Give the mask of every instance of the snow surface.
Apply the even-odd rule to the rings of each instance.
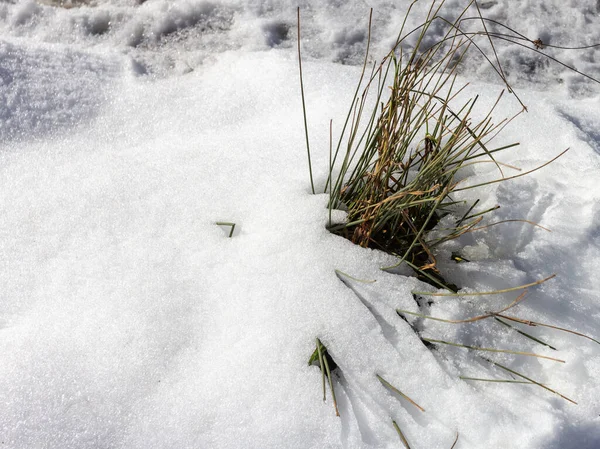
[[[357,247],[325,230],[327,197],[309,192],[294,41],[295,3],[284,1],[108,1],[66,9],[30,1],[0,2],[0,334],[0,442],[6,448],[398,448],[401,444],[391,422],[398,422],[413,448],[450,448],[458,431],[457,448],[597,449],[600,445],[600,344],[552,329],[518,327],[554,345],[554,352],[489,319],[469,326],[411,319],[425,337],[537,353],[566,360],[566,364],[503,353],[489,356],[577,401],[576,406],[534,385],[465,382],[457,376],[508,378],[467,349],[440,346],[432,352],[394,309],[419,310],[410,292],[429,288],[412,278],[380,271],[395,260],[381,253]],[[439,260],[448,279],[475,292],[526,284],[555,273],[558,277],[532,290],[514,315],[567,328],[598,338],[600,238],[600,88],[560,66],[547,64],[526,49],[504,46],[500,55],[528,110],[506,128],[501,141],[522,143],[501,156],[501,161],[530,170],[569,147],[567,155],[532,175],[466,193],[459,199],[481,199],[479,210],[501,205],[492,220],[527,219],[551,229],[551,233],[519,222],[493,226],[442,247]],[[355,65],[364,53],[368,7],[374,6],[374,54],[382,54],[395,38],[406,6],[384,1],[329,2],[301,1],[306,58],[304,67],[316,184],[323,186],[328,162],[329,118],[338,133],[361,69]],[[484,13],[542,41],[575,47],[600,42],[600,6],[572,1],[499,1],[483,2]],[[461,319],[506,306],[516,293],[489,297],[437,298],[426,310],[432,316]],[[335,381],[341,417],[336,417],[330,400],[322,403],[320,369],[306,365],[319,336],[340,368]],[[476,56],[466,61],[463,80],[473,81],[465,95],[478,95],[491,104],[502,87]],[[551,48],[552,54],[592,75],[600,70],[598,48],[576,52]],[[422,413],[384,388],[375,377],[381,375],[425,408]],[[495,113],[499,118],[517,113],[520,104],[508,96]],[[481,164],[470,173],[491,179],[498,175],[491,164]],[[335,269],[376,283],[340,282]],[[459,248],[471,263],[455,264],[447,259]],[[464,2],[448,1],[446,14],[456,15]],[[426,13],[427,3],[417,3],[412,24]],[[216,221],[236,222],[233,238]]]

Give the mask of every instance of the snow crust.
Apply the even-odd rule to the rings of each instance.
[[[401,444],[391,422],[396,420],[413,448],[450,448],[458,432],[457,448],[594,449],[600,445],[600,344],[546,328],[515,326],[558,348],[554,352],[491,320],[465,326],[409,318],[423,337],[537,353],[565,360],[566,364],[516,355],[492,354],[489,358],[517,370],[578,402],[576,406],[534,385],[467,382],[457,376],[508,378],[473,352],[444,345],[430,351],[395,309],[419,311],[411,292],[430,288],[412,278],[379,270],[396,261],[380,252],[357,247],[325,230],[327,196],[309,192],[293,31],[295,4],[288,2],[111,1],[69,10],[26,1],[0,3],[0,286],[0,392],[0,439],[4,447],[92,448],[392,448]],[[480,210],[501,204],[493,220],[526,219],[552,229],[552,233],[520,222],[494,226],[444,246],[438,259],[448,279],[472,291],[486,291],[533,282],[556,272],[556,278],[532,290],[514,314],[598,337],[600,236],[599,96],[597,88],[561,69],[538,66],[531,77],[519,72],[525,50],[506,49],[504,54],[528,110],[506,127],[502,141],[522,143],[499,158],[526,171],[571,148],[562,158],[532,175],[464,194],[465,201],[480,198]],[[367,2],[302,2],[308,54],[304,67],[316,184],[324,184],[328,162],[329,118],[338,133],[361,69],[352,65],[363,52]],[[599,11],[570,2],[522,2],[508,10],[507,2],[487,2],[485,11],[546,40],[577,38],[577,44],[594,42]],[[425,309],[432,316],[458,320],[507,306],[515,293],[488,297],[438,298]],[[306,365],[319,337],[339,367],[335,382],[341,417],[336,418],[330,398],[322,403],[320,369]],[[382,51],[397,35],[401,7],[375,1],[375,51]],[[472,61],[461,79],[473,81],[464,94],[491,104],[501,89]],[[378,383],[378,373],[426,409],[422,413]],[[589,74],[595,70],[598,51],[586,50],[578,61]],[[517,112],[520,104],[508,97],[495,112],[500,118]],[[493,164],[480,164],[471,173],[491,180],[499,175]],[[457,265],[448,256],[459,248],[471,262]],[[366,284],[336,276],[335,269],[376,283]],[[236,222],[233,238],[218,222]],[[590,33],[571,35],[567,30],[589,25]],[[457,12],[462,2],[448,1],[448,13]],[[426,11],[419,2],[414,21]],[[554,32],[544,36],[543,21]]]

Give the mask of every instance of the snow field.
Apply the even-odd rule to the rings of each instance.
[[[4,392],[0,436],[6,447],[249,448],[399,447],[391,419],[396,420],[414,448],[449,448],[459,431],[459,448],[596,448],[600,439],[598,427],[600,352],[594,342],[542,328],[521,328],[559,348],[557,352],[538,345],[489,319],[470,326],[411,320],[425,337],[533,352],[566,360],[565,364],[511,355],[490,356],[578,401],[577,407],[535,386],[463,382],[457,376],[506,378],[506,374],[460,348],[427,349],[394,309],[418,310],[410,292],[427,288],[413,279],[380,271],[394,260],[376,251],[361,249],[326,231],[326,195],[310,196],[295,55],[285,49],[256,53],[252,39],[240,50],[216,53],[186,76],[141,77],[136,55],[115,51],[111,27],[104,43],[81,37],[45,44],[43,32],[64,32],[50,21],[99,14],[92,8],[65,11],[21,2],[2,5],[10,36],[0,46],[2,58],[0,95],[13,101],[0,104],[2,150],[0,154],[1,330],[0,391]],[[528,283],[557,272],[557,277],[532,291],[513,314],[598,336],[598,182],[597,95],[575,102],[569,89],[518,92],[531,110],[508,126],[502,140],[522,142],[499,160],[530,170],[570,146],[568,154],[531,176],[483,188],[479,194],[480,208],[501,204],[493,219],[529,219],[551,229],[552,233],[518,222],[495,226],[442,247],[440,262],[449,279],[473,290],[484,291]],[[329,118],[338,131],[360,69],[322,61],[306,61],[304,69],[317,186],[327,175]],[[437,298],[426,313],[458,320],[507,305],[517,294],[471,299]],[[336,419],[331,402],[322,403],[320,371],[306,364],[319,336],[341,369],[335,385],[342,417]],[[136,9],[128,3],[107,3],[101,7],[111,12],[156,11],[156,20],[188,23],[171,15],[186,8],[204,12],[206,4],[187,1],[176,7],[150,1]],[[424,414],[392,394],[376,380],[377,372],[425,408]],[[258,3],[241,11],[262,21],[260,7],[276,17],[282,5]],[[487,93],[492,102],[500,87],[476,82],[467,93]],[[492,179],[498,175],[491,163],[473,167],[473,173]],[[458,265],[444,257],[461,247],[471,263]],[[335,269],[376,283],[340,282]],[[345,21],[362,8],[330,6]],[[509,117],[519,106],[508,98],[496,115]],[[237,231],[231,240],[216,221],[235,221]],[[18,27],[14,18],[26,8],[37,12]],[[176,51],[186,44],[174,42],[166,54],[183,64]],[[350,37],[340,39],[342,50],[353,51]]]

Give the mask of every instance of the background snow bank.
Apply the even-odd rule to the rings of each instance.
[[[457,431],[461,434],[457,448],[597,448],[599,441],[600,351],[595,343],[544,329],[526,329],[559,349],[553,352],[491,321],[472,326],[452,326],[428,321],[417,324],[426,337],[535,352],[567,360],[566,365],[511,356],[494,357],[580,402],[578,407],[531,385],[465,383],[458,376],[506,378],[472,353],[445,347],[430,352],[394,309],[418,310],[410,291],[425,288],[414,280],[378,270],[393,261],[378,252],[358,248],[326,231],[326,197],[309,195],[295,57],[286,49],[251,54],[252,40],[240,51],[224,52],[187,75],[155,80],[133,76],[141,72],[108,31],[105,38],[74,36],[57,25],[94,13],[92,8],[65,11],[19,2],[0,5],[10,39],[3,45],[2,73],[13,81],[2,91],[13,97],[23,112],[4,135],[0,163],[0,284],[0,353],[0,390],[4,394],[0,435],[6,447],[223,447],[399,447],[390,418],[397,420],[414,448],[450,447]],[[495,218],[528,218],[554,230],[550,233],[521,224],[498,225],[443,248],[440,261],[461,245],[472,263],[443,267],[451,281],[480,290],[514,286],[557,272],[557,278],[530,293],[517,315],[597,335],[599,238],[598,225],[598,95],[574,103],[567,90],[556,93],[519,93],[531,110],[506,129],[505,142],[520,141],[523,145],[500,159],[526,169],[541,164],[568,146],[572,149],[561,160],[529,177],[483,189],[481,207],[502,204]],[[325,178],[329,117],[339,129],[359,70],[327,62],[306,63],[305,74],[317,181]],[[320,401],[320,370],[305,365],[319,335],[342,370],[336,384],[342,417],[336,419],[331,403]],[[510,303],[515,294],[473,300],[437,299],[427,310],[431,315],[459,319]],[[203,3],[148,2],[140,7],[111,1],[95,10],[121,11],[124,24],[130,14],[155,11],[158,22],[185,8],[204,14]],[[281,5],[257,4],[244,9],[248,22],[235,15],[239,27],[262,33],[250,18],[275,17]],[[146,54],[182,62],[186,57],[186,39],[162,47],[149,45]],[[423,414],[388,392],[375,378],[377,372],[426,408]],[[329,5],[322,14],[340,13],[340,22],[362,14],[361,5]],[[378,282],[366,285],[349,282],[354,293],[335,276],[335,269]],[[476,83],[468,93],[485,92],[490,103],[500,88]],[[215,221],[237,222],[234,239]],[[510,115],[519,105],[508,99],[497,115]],[[14,19],[27,8],[34,12],[20,26]],[[496,176],[492,166],[475,167],[482,176]],[[32,106],[48,92],[46,110]],[[58,45],[39,44],[53,32]],[[74,111],[63,99],[75,94]]]
[[[36,2],[30,0],[19,0],[12,2],[0,2],[0,32],[3,36],[24,37],[31,40],[89,47],[109,47],[132,56],[141,72],[163,75],[186,72],[197,67],[216,53],[233,49],[252,51],[280,48],[293,49],[296,41],[296,7],[301,6],[303,18],[302,32],[306,56],[354,65],[362,63],[368,38],[367,28],[369,9],[373,7],[372,54],[377,60],[387,53],[395,41],[410,3],[385,0],[339,1],[305,0],[300,2],[289,0],[146,0],[112,0],[74,2],[82,7],[65,9],[51,6],[62,2],[55,0]],[[560,47],[583,47],[600,43],[600,3],[591,1],[583,2],[556,0],[511,2],[507,0],[479,1],[482,14],[488,18],[505,24],[531,40],[541,39],[544,44]],[[528,49],[496,39],[497,50],[511,82],[526,86],[535,85],[555,88],[560,83],[574,95],[585,96],[593,86],[587,79],[572,74],[569,70]],[[597,47],[575,50],[548,47],[543,50],[549,55],[592,76],[600,71],[600,62]],[[483,59],[474,53],[463,63],[467,72],[497,82],[496,74]],[[419,1],[414,4],[405,30],[410,30],[422,23],[430,7],[430,2]],[[447,0],[440,14],[453,21],[468,3],[464,0]],[[483,30],[479,20],[463,21],[463,30]],[[488,21],[488,31],[507,33],[507,29]],[[430,30],[439,37],[443,35],[444,27],[440,22]],[[463,17],[476,17],[477,12],[473,9]],[[486,49],[486,39],[477,42]],[[534,46],[524,41],[519,41],[530,47]]]
[[[110,95],[110,90],[106,88],[110,79],[119,75],[116,66],[101,57],[60,47],[44,46],[32,49],[0,41],[0,136],[0,140],[39,138],[58,128],[67,127],[87,121],[96,115],[105,97]]]

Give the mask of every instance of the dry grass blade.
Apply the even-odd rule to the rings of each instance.
[[[600,341],[597,340],[587,335],[575,331],[560,327],[546,324],[528,320],[522,319],[516,317],[504,315],[501,313],[497,313],[493,315],[499,317],[515,322],[518,322],[533,327],[538,326],[545,327],[576,335],[590,340],[600,345]]]
[[[414,401],[409,397],[402,392],[387,381],[379,375],[377,374],[376,376],[379,381],[386,387],[391,390],[405,399],[418,409],[423,412],[426,410],[420,406]]]
[[[569,151],[569,147],[562,152],[550,160],[543,164],[533,169],[519,174],[514,176],[506,177],[483,183],[477,184],[462,188],[455,189],[455,191],[459,191],[471,189],[495,183],[503,182],[509,180],[518,178],[530,174],[547,166],[555,161]]]
[[[378,248],[399,256],[399,262],[387,270],[406,262],[425,273],[436,273],[436,261],[424,237],[438,222],[440,217],[453,202],[449,197],[456,187],[455,175],[463,166],[485,160],[495,163],[501,173],[501,167],[492,154],[513,145],[495,149],[487,147],[491,136],[506,120],[495,126],[490,116],[497,102],[483,119],[475,121],[471,115],[478,98],[469,100],[455,110],[451,106],[463,88],[455,88],[457,68],[471,44],[457,27],[472,1],[448,28],[439,43],[423,48],[429,28],[441,18],[437,15],[444,2],[433,3],[424,25],[402,36],[401,31],[394,49],[375,67],[361,95],[356,90],[336,151],[330,160],[329,175],[326,188],[330,186],[330,208],[344,208],[348,213],[347,223],[330,226],[331,231],[344,236],[361,246]],[[457,237],[473,227],[473,222],[459,229],[452,229],[435,243]],[[367,96],[371,88],[376,92],[373,110],[366,112]],[[412,33],[418,33],[416,43],[411,44],[412,50],[404,52],[406,40]],[[341,148],[344,137],[348,140],[345,154]]]
[[[507,380],[501,379],[494,379],[476,378],[470,377],[460,376],[458,377],[462,380],[479,381],[483,382],[500,383],[505,383],[526,384],[532,384],[532,382],[528,381]]]
[[[539,386],[548,391],[559,396],[567,401],[577,405],[577,403],[571,399],[552,389],[526,376],[498,363],[488,359],[483,359],[494,365],[508,372],[526,380],[534,384]]]
[[[545,359],[562,363],[566,362],[563,360],[538,354],[518,351],[491,348],[479,347],[446,341],[427,338],[420,338],[424,341],[431,343],[443,344],[458,347],[474,350],[481,351],[503,353],[527,356]]]
[[[343,276],[358,282],[365,283],[374,283],[377,281],[375,280],[365,280],[354,277],[348,274],[337,269],[335,269],[335,272],[338,277]]]
[[[455,293],[456,294],[448,293],[419,292],[411,292],[416,295],[437,296],[479,296],[500,294],[515,291],[520,290],[539,285],[557,276],[554,274],[545,278],[532,283],[510,288],[497,290],[493,291],[483,292],[477,292]]]
[[[453,324],[470,323],[497,316],[502,313],[512,308],[521,302],[525,297],[528,291],[525,291],[506,307],[498,312],[489,312],[485,314],[465,319],[459,320],[453,320],[438,318],[426,315],[408,311],[400,309],[396,309],[398,314],[406,314],[432,320]]]
[[[457,431],[456,437],[450,449],[454,449],[458,441],[459,437],[459,433]]]
[[[514,222],[527,223],[539,228],[540,228],[548,232],[552,232],[551,230],[534,222],[529,220],[519,219],[506,219],[508,220],[504,220],[487,224],[487,225],[481,227],[473,228],[472,231],[475,231],[484,229],[501,224],[505,223]]]

